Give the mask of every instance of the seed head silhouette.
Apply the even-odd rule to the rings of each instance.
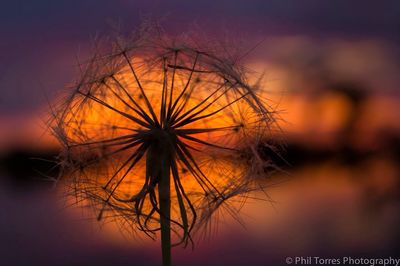
[[[125,41],[118,39],[112,43],[112,48],[98,48],[92,59],[82,65],[82,76],[71,91],[55,109],[53,131],[63,148],[60,158],[63,174],[77,198],[90,202],[98,214],[98,219],[116,218],[153,238],[160,232],[164,265],[170,265],[172,246],[191,244],[194,232],[209,225],[212,215],[221,208],[236,217],[236,211],[229,203],[230,199],[239,197],[244,201],[249,192],[259,189],[256,177],[262,175],[267,162],[260,158],[259,146],[267,137],[274,120],[263,96],[263,90],[257,85],[248,84],[248,71],[240,64],[241,58],[230,53],[226,47],[214,44],[204,44],[186,36],[170,38],[165,34],[158,31],[136,33],[135,38]]]

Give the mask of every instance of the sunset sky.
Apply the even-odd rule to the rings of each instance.
[[[238,40],[238,47],[251,50],[248,56],[248,67],[266,75],[263,81],[272,108],[276,108],[284,142],[287,146],[287,172],[279,172],[276,177],[286,180],[289,174],[292,180],[288,186],[273,186],[269,192],[279,208],[256,203],[245,210],[259,219],[249,219],[248,231],[237,230],[239,225],[225,227],[209,241],[202,243],[196,251],[175,249],[177,265],[204,265],[206,259],[214,260],[209,265],[252,263],[263,266],[265,261],[280,266],[284,257],[295,254],[316,255],[369,254],[373,256],[389,255],[398,249],[400,192],[400,169],[398,165],[400,145],[400,1],[391,0],[381,1],[257,0],[221,1],[213,0],[191,1],[136,0],[10,1],[1,0],[0,10],[0,237],[0,256],[19,265],[32,261],[38,264],[60,262],[59,258],[68,258],[59,265],[96,262],[101,266],[116,259],[116,265],[124,265],[134,257],[140,262],[154,264],[158,263],[158,243],[147,246],[141,242],[136,246],[131,246],[112,228],[100,229],[82,217],[80,211],[72,208],[60,212],[60,199],[55,191],[26,186],[30,182],[24,171],[32,175],[38,174],[27,167],[40,150],[53,157],[56,143],[49,135],[45,123],[50,105],[79,78],[77,63],[90,57],[96,37],[114,36],[117,28],[122,34],[130,33],[148,19],[158,21],[171,35],[189,31],[218,39]],[[237,242],[231,240],[233,231],[240,232],[233,237]]]
[[[347,1],[317,1],[313,0],[301,1],[173,1],[129,1],[125,0],[109,1],[2,1],[0,16],[1,55],[0,60],[0,110],[2,114],[13,112],[23,112],[37,107],[44,100],[41,91],[60,90],[73,79],[74,67],[77,61],[76,56],[85,58],[88,46],[96,35],[106,35],[113,31],[111,25],[120,23],[125,32],[139,25],[141,18],[149,17],[160,19],[167,28],[179,31],[189,29],[196,25],[206,32],[236,34],[257,39],[273,36],[307,36],[319,39],[334,38],[341,38],[353,40],[362,39],[378,39],[392,42],[398,47],[400,40],[399,30],[400,18],[400,3],[396,1],[371,2],[367,1],[352,1],[351,7]]]
[[[2,1],[2,7],[0,11],[0,34],[1,38],[0,69],[0,119],[3,125],[0,144],[17,132],[26,131],[40,131],[37,121],[48,108],[50,102],[77,79],[77,61],[87,59],[96,36],[102,37],[112,35],[119,26],[121,33],[128,33],[147,18],[156,19],[170,32],[179,33],[188,30],[200,31],[204,34],[220,38],[225,35],[248,41],[247,47],[263,41],[254,53],[259,61],[268,65],[266,69],[271,81],[267,85],[281,91],[304,90],[313,90],[319,81],[315,82],[315,71],[322,73],[328,64],[327,77],[333,75],[359,83],[360,76],[374,92],[381,92],[398,95],[399,79],[396,74],[400,68],[398,59],[400,55],[400,36],[397,31],[400,24],[400,4],[396,1],[387,1],[376,3],[354,0],[350,6],[347,1],[195,1],[119,1]]]

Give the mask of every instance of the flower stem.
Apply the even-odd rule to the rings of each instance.
[[[171,265],[171,245],[170,222],[170,207],[171,203],[170,198],[170,156],[166,155],[164,159],[163,157],[161,164],[160,179],[158,186],[159,198],[159,202],[161,215],[160,219],[161,231],[161,242],[162,252],[163,266],[167,266]]]
[[[156,180],[158,184],[158,192],[160,215],[161,239],[162,258],[163,266],[171,266],[171,241],[170,210],[171,206],[170,191],[170,170],[173,158],[173,152],[167,134],[160,133],[150,146],[147,155],[146,167],[147,175]]]

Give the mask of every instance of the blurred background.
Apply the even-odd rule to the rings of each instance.
[[[0,16],[0,265],[157,265],[161,262],[158,244],[121,234],[114,229],[101,226],[72,206],[67,206],[51,182],[44,181],[44,176],[57,176],[57,170],[52,162],[58,151],[57,144],[47,131],[45,125],[50,103],[76,79],[78,74],[77,61],[89,57],[92,41],[98,36],[112,35],[119,24],[121,32],[128,32],[148,17],[160,20],[165,28],[175,33],[191,30],[217,38],[232,37],[249,43],[249,67],[264,75],[263,84],[268,91],[271,106],[278,111],[281,133],[270,136],[284,142],[286,146],[283,156],[287,163],[277,158],[276,163],[286,171],[274,173],[268,193],[274,203],[250,202],[243,210],[242,216],[246,223],[245,228],[229,219],[219,219],[217,230],[198,243],[194,250],[175,247],[173,257],[174,265],[285,265],[286,256],[357,257],[394,257],[399,254],[400,224],[400,121],[400,3],[396,1],[271,1],[177,1],[130,1],[126,0],[106,1],[6,1],[1,0]],[[286,181],[273,183],[273,179]]]

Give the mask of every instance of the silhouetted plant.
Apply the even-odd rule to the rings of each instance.
[[[265,140],[273,123],[273,118],[266,105],[262,88],[248,83],[248,72],[240,63],[240,57],[230,53],[226,46],[205,43],[186,36],[170,38],[160,30],[142,30],[129,40],[117,39],[110,48],[99,47],[92,59],[82,65],[82,75],[80,80],[60,105],[55,108],[53,130],[63,147],[60,157],[64,178],[69,182],[76,197],[91,203],[98,212],[98,219],[116,218],[128,223],[154,239],[157,231],[161,231],[163,262],[165,266],[170,264],[171,246],[190,243],[194,232],[209,225],[213,213],[222,208],[236,218],[237,212],[229,201],[233,198],[244,201],[250,192],[261,188],[256,177],[264,175],[269,162],[260,157],[259,147]],[[171,231],[176,235],[176,242],[171,244]]]

